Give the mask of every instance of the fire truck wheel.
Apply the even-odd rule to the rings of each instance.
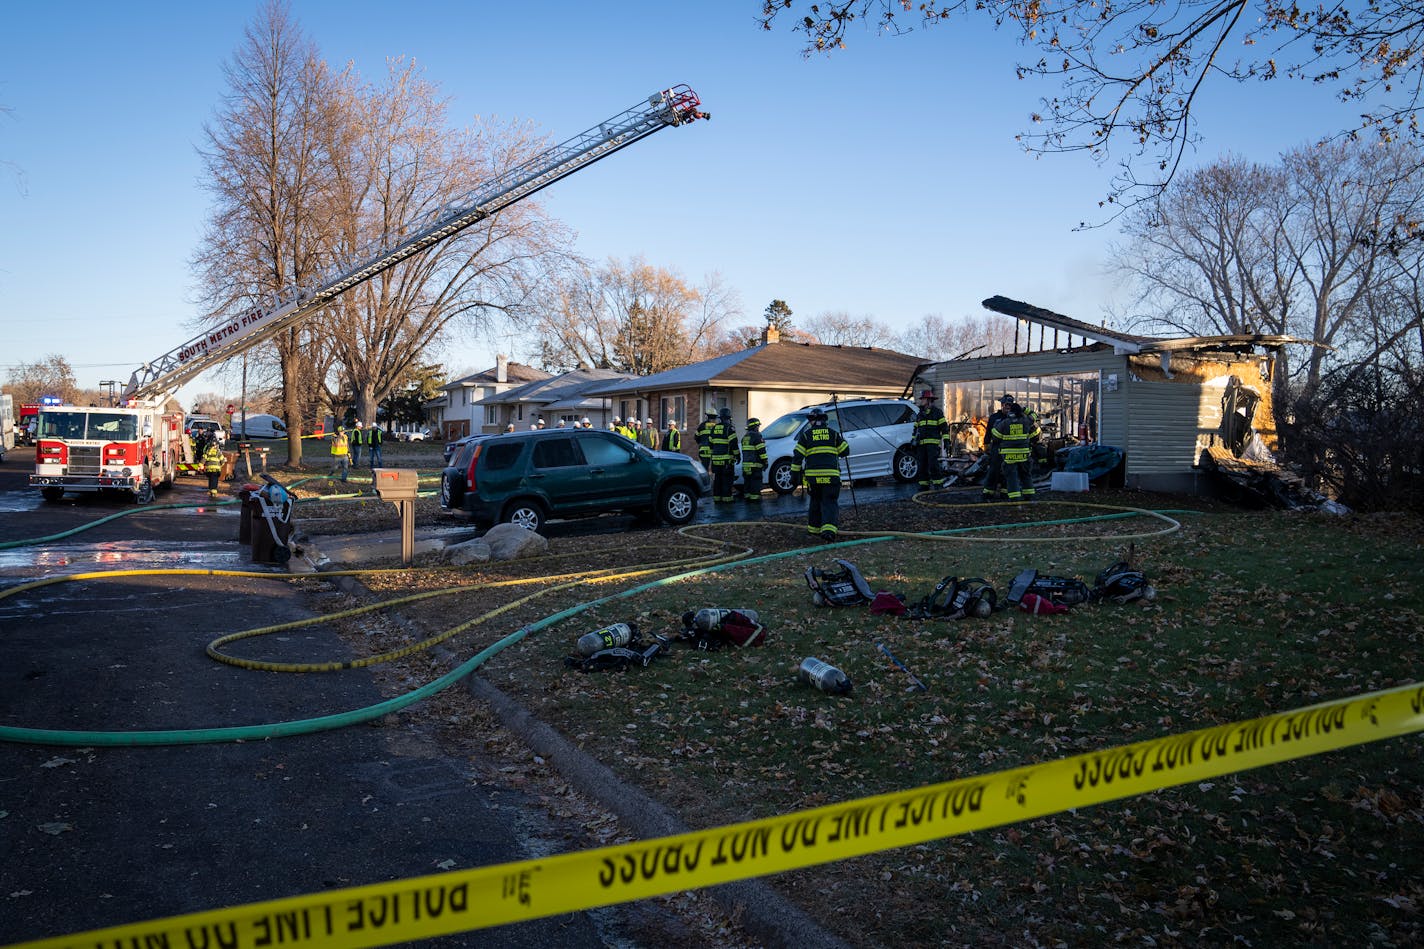
[[[51,502],[55,502],[61,499],[63,495],[63,488],[54,486],[47,486],[42,488],[42,495],[45,500]]]

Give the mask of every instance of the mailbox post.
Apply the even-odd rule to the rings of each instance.
[[[401,517],[401,554],[403,563],[408,564],[413,561],[414,547],[414,523],[415,505],[418,489],[418,474],[417,470],[401,469],[375,468],[373,472],[373,481],[378,498],[396,503]]]

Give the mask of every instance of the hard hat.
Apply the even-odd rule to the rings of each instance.
[[[587,417],[583,417],[580,424],[587,425],[591,424],[591,420]]]
[[[612,417],[612,421],[615,425],[621,421],[620,417],[616,416]]]
[[[714,410],[708,409],[705,414],[706,418],[713,419],[718,417],[718,413]]]
[[[722,408],[719,413],[719,416],[723,419],[730,419],[732,416],[731,410],[727,408]]]
[[[1010,394],[1006,394],[1001,396],[999,400],[1000,403],[1011,404],[1016,401],[1014,397]]]
[[[650,417],[645,419],[645,424],[649,424],[649,425],[653,424],[653,419]]]
[[[670,429],[675,429],[678,427],[678,423],[674,420],[670,420],[668,424]]]
[[[748,419],[746,424],[748,428],[757,427],[761,424],[758,418],[753,417]]]
[[[810,409],[808,417],[812,419],[823,419],[828,417],[827,413],[824,408],[817,406]]]

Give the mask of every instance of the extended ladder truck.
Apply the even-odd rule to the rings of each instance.
[[[47,500],[56,501],[66,492],[116,491],[131,494],[136,501],[150,500],[155,488],[171,486],[181,464],[193,462],[180,413],[163,413],[162,407],[179,387],[201,373],[269,339],[320,311],[339,295],[577,171],[660,130],[709,118],[696,94],[686,85],[677,85],[651,95],[645,101],[544,152],[456,200],[433,222],[414,229],[409,238],[309,287],[293,287],[190,340],[134,371],[116,407],[42,406],[36,434],[35,471],[29,481]]]

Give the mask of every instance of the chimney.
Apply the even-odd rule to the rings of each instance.
[[[780,339],[780,333],[778,329],[772,325],[768,324],[764,329],[762,336],[762,344],[771,344],[778,343]]]
[[[495,370],[497,383],[508,383],[508,356],[499,353],[496,357],[496,366]]]

